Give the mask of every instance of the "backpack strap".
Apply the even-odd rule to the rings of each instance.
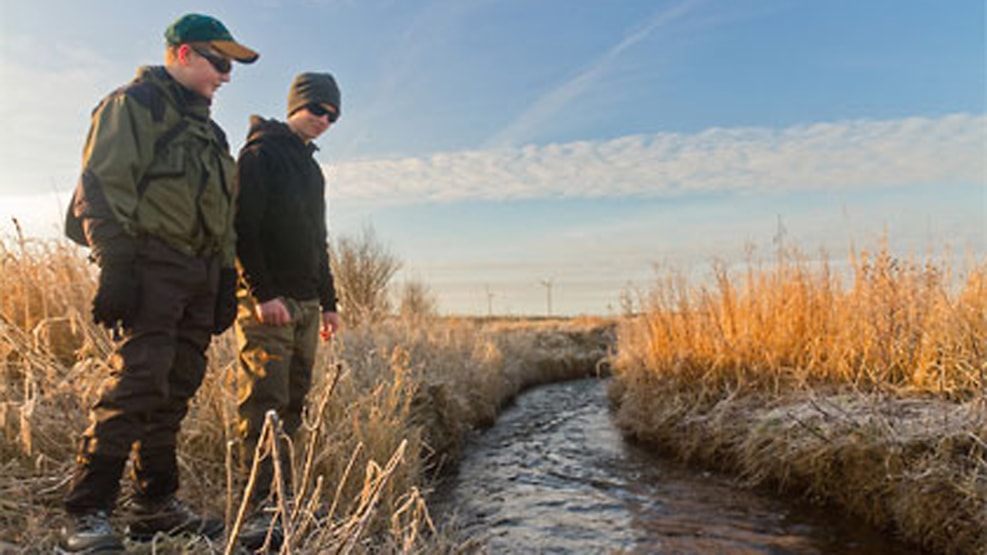
[[[150,81],[135,81],[122,88],[122,92],[149,110],[155,123],[160,123],[163,119],[165,113],[166,107],[165,101],[159,87]]]
[[[183,133],[189,125],[188,120],[183,117],[180,121],[167,130],[156,139],[154,146],[154,156],[157,157],[169,144]],[[149,184],[149,177],[145,174],[137,184],[137,191],[138,199],[143,197]]]

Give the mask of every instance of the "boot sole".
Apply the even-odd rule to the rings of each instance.
[[[146,532],[134,531],[129,528],[125,531],[127,538],[135,542],[144,543],[152,541],[156,535],[161,534],[171,537],[187,536],[188,537],[201,537],[214,541],[221,538],[225,528],[221,523],[216,527],[205,527],[201,530],[183,530],[179,529],[167,530],[162,530],[151,532]]]
[[[120,547],[110,546],[96,547],[78,551],[68,551],[60,546],[56,546],[54,550],[55,555],[96,555],[117,554],[121,554],[125,553],[125,548],[121,545]]]

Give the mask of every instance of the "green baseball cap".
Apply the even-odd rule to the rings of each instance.
[[[218,20],[210,16],[199,14],[185,14],[173,22],[166,30],[164,35],[168,44],[175,45],[197,42],[209,43],[216,51],[242,63],[252,63],[258,59],[259,53],[235,41],[228,29]]]

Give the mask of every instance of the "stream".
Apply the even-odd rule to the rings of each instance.
[[[429,507],[439,522],[455,522],[468,537],[484,541],[490,554],[781,554],[916,555],[920,553],[834,510],[814,507],[802,501],[767,495],[736,486],[728,476],[693,469],[651,453],[623,439],[611,420],[606,395],[607,380],[589,379],[543,386],[527,391],[500,415],[494,427],[470,438],[457,470],[437,486]]]

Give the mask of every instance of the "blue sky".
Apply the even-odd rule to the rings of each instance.
[[[164,27],[183,12],[201,12],[219,17],[239,40],[262,53],[257,64],[235,68],[232,81],[217,93],[213,114],[239,149],[250,113],[283,118],[288,83],[301,70],[334,72],[343,90],[343,117],[320,142],[318,157],[329,179],[330,229],[334,235],[353,234],[369,223],[405,264],[397,280],[422,279],[438,294],[444,312],[538,314],[547,311],[545,280],[552,280],[554,313],[605,313],[619,309],[620,290],[647,287],[658,264],[702,277],[712,258],[741,261],[749,247],[769,259],[780,223],[787,243],[845,260],[850,245],[875,245],[884,232],[900,255],[948,248],[983,259],[987,252],[987,117],[985,113],[985,14],[982,0],[625,0],[613,1],[553,0],[354,0],[169,2],[1,0],[0,10],[0,111],[5,130],[0,139],[0,235],[12,231],[9,216],[16,216],[31,235],[53,235],[76,176],[89,113],[101,96],[130,79],[139,65],[161,63]]]

